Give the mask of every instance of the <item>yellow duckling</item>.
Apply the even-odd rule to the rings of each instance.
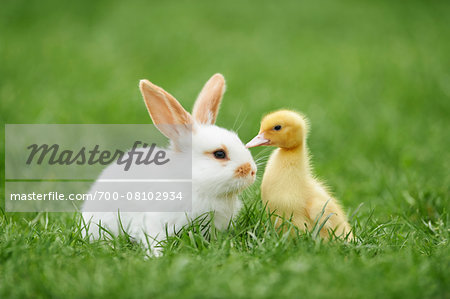
[[[319,228],[328,215],[333,214],[325,223],[320,233],[321,237],[326,238],[330,236],[329,232],[334,231],[336,236],[352,238],[351,229],[346,216],[337,200],[333,198],[321,182],[314,178],[309,160],[309,156],[306,141],[308,130],[308,124],[305,118],[296,112],[285,110],[280,110],[267,115],[262,119],[259,134],[246,145],[247,148],[265,145],[269,145],[279,147],[272,154],[266,166],[261,187],[262,200],[270,210],[287,219],[291,218],[294,225],[303,230],[312,229],[318,220]],[[324,206],[326,210],[322,213]]]

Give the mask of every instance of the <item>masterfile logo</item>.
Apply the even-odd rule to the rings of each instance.
[[[8,124],[5,128],[5,210],[11,212],[54,211],[70,212],[88,208],[93,212],[122,211],[135,212],[176,211],[185,212],[190,210],[192,187],[192,152],[186,151],[182,154],[166,149],[169,141],[152,125],[14,125]]]
[[[57,144],[50,145],[46,144],[39,145],[33,144],[27,147],[30,151],[26,164],[29,165],[34,162],[40,165],[45,162],[51,165],[59,164],[60,165],[70,165],[75,163],[78,165],[93,165],[97,163],[104,165],[115,163],[119,165],[124,165],[124,170],[128,171],[133,163],[134,157],[136,157],[134,163],[137,165],[149,165],[153,163],[156,165],[164,165],[171,160],[166,158],[166,151],[159,149],[155,151],[156,146],[155,142],[150,145],[140,141],[135,141],[130,151],[126,152],[116,149],[115,151],[105,150],[99,151],[100,146],[97,144],[90,150],[83,146],[76,152],[70,149],[60,151],[60,146]]]

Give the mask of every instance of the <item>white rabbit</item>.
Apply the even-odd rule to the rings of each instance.
[[[240,210],[241,203],[238,197],[239,193],[254,182],[256,174],[256,166],[250,153],[235,133],[214,125],[225,88],[225,80],[221,74],[215,74],[204,86],[195,103],[192,116],[184,109],[174,97],[159,87],[146,80],[140,80],[140,89],[152,120],[159,130],[172,141],[168,151],[173,159],[181,158],[185,155],[192,155],[192,209],[188,212],[119,212],[95,212],[95,202],[85,202],[82,209],[82,214],[89,236],[93,238],[101,238],[98,223],[116,236],[121,233],[122,228],[136,241],[150,246],[150,251],[157,256],[161,253],[157,243],[165,238],[167,233],[172,234],[178,231],[191,220],[209,212],[214,212],[214,226],[220,230],[226,229],[230,221]],[[145,177],[145,172],[150,168],[142,165],[134,165],[126,173],[115,163],[106,168],[91,188],[91,194],[95,190],[103,179],[111,177],[129,179]],[[123,188],[124,193],[129,190],[126,184],[120,184],[119,188]],[[169,173],[173,170],[162,167],[158,171]],[[120,211],[120,202],[116,208]]]

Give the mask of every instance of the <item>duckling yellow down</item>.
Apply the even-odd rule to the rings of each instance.
[[[333,230],[335,235],[342,237],[351,236],[351,229],[346,216],[337,200],[333,198],[321,182],[314,178],[310,164],[306,141],[308,126],[304,117],[295,112],[287,110],[282,110],[269,114],[263,118],[258,136],[248,143],[247,148],[262,145],[271,145],[279,147],[272,154],[267,164],[263,178],[261,188],[262,199],[270,211],[287,219],[291,218],[294,225],[303,230],[312,229],[317,221],[320,226],[327,217],[331,215],[320,232],[321,237],[327,238]]]

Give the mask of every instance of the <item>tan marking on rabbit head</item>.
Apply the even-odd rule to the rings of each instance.
[[[238,178],[242,178],[248,176],[249,174],[253,176],[255,175],[255,171],[252,168],[250,163],[248,162],[239,166],[235,171],[234,176]]]
[[[226,146],[224,145],[220,146],[222,147],[216,149],[212,151],[207,151],[203,154],[205,154],[220,162],[224,167],[226,164],[230,159],[228,154],[228,150]]]

